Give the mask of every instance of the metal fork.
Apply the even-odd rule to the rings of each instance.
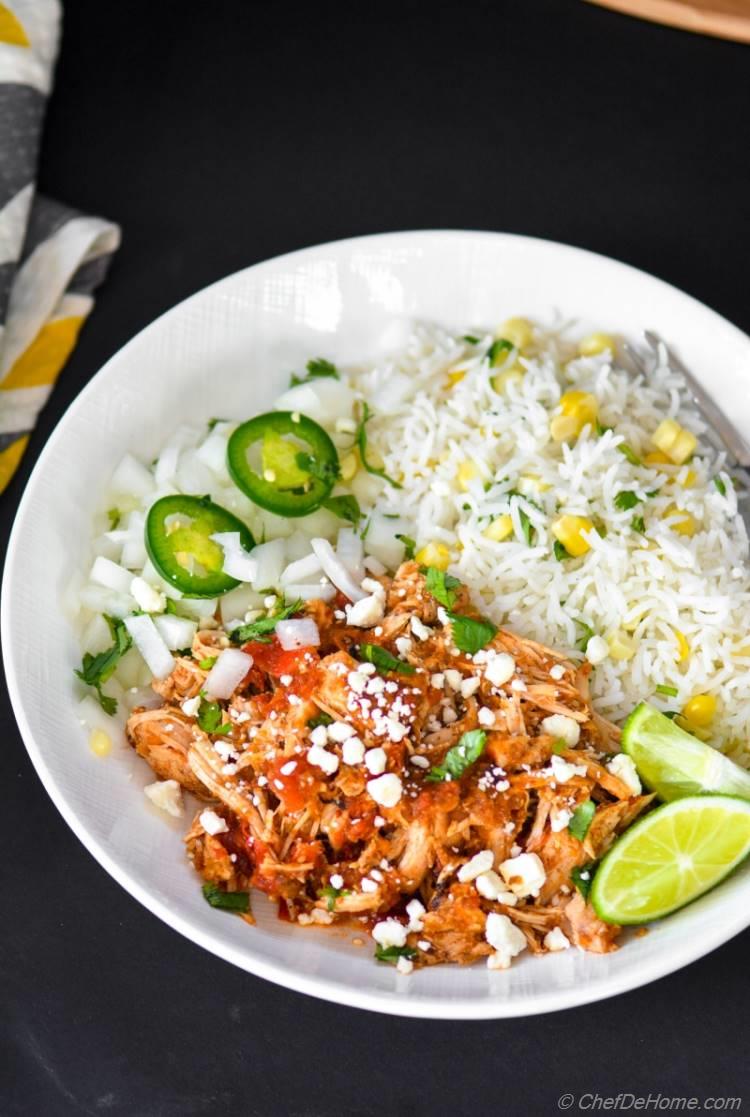
[[[737,464],[745,469],[750,468],[750,444],[718,406],[697,379],[663,341],[655,331],[644,330],[644,339],[655,354],[661,345],[665,350],[669,367],[682,375],[694,402],[707,424],[723,448],[727,449]],[[644,359],[634,347],[625,342],[624,347],[637,371],[646,376],[648,371]]]

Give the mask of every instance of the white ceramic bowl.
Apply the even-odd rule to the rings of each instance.
[[[606,997],[655,979],[703,955],[750,923],[750,868],[614,954],[601,957],[572,950],[538,959],[522,956],[507,973],[489,972],[484,966],[432,968],[407,977],[373,961],[371,948],[352,945],[351,934],[294,928],[278,920],[262,898],[253,904],[259,919],[255,928],[207,907],[182,849],[182,826],[169,826],[139,791],[153,776],[127,747],[103,761],[93,756],[74,713],[73,668],[80,658],[72,632],[60,609],[60,594],[85,554],[91,516],[102,485],[126,448],[149,458],[179,421],[201,422],[214,415],[245,417],[266,409],[292,370],[317,353],[344,362],[374,356],[392,319],[411,316],[465,328],[492,324],[513,313],[548,318],[555,312],[636,337],[644,327],[654,327],[670,340],[746,434],[750,434],[750,339],[725,320],[678,290],[620,263],[560,244],[501,234],[437,231],[366,237],[303,250],[247,269],[188,299],[143,331],[110,360],[71,406],[41,454],[20,506],[7,557],[2,606],[2,641],[11,700],[30,756],[53,801],[76,834],[107,871],[150,910],[193,941],[242,968],[286,986],[344,1004],[404,1015],[450,1018],[494,1018],[550,1011]]]

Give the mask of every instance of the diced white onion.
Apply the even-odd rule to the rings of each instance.
[[[230,591],[219,600],[219,605],[221,620],[225,628],[229,627],[233,622],[244,622],[245,615],[248,611],[262,609],[264,600],[262,595],[258,594],[251,586],[244,584]]]
[[[218,599],[182,598],[180,601],[180,608],[197,618],[199,622],[213,618],[217,607]]]
[[[197,622],[172,614],[165,614],[154,617],[154,624],[169,649],[173,651],[190,648],[197,629]]]
[[[161,590],[165,595],[173,600],[177,601],[182,599],[182,593],[169,582],[160,575],[150,560],[147,557],[141,572],[141,576],[145,581]]]
[[[148,468],[130,454],[126,454],[114,472],[110,484],[110,489],[115,493],[142,498],[151,493],[155,486],[153,476]]]
[[[107,715],[98,702],[90,695],[86,695],[78,705],[76,711],[78,719],[89,729],[94,730],[99,729],[112,736],[114,731],[123,726],[124,722],[124,713],[120,706],[114,716]]]
[[[197,458],[217,475],[222,476],[226,471],[226,462],[228,434],[234,424],[222,423],[217,425],[202,444],[197,451]]]
[[[415,392],[415,378],[398,372],[390,372],[381,385],[376,388],[372,396],[371,401],[374,410],[379,413],[386,414],[392,413],[396,408]]]
[[[225,574],[242,582],[254,582],[258,566],[257,560],[242,546],[239,532],[214,533],[210,538],[220,546],[224,553],[223,570]]]
[[[365,575],[363,562],[364,558],[364,549],[361,537],[353,528],[340,528],[338,535],[336,551],[339,558],[347,568],[355,580],[360,581]]]
[[[91,581],[106,588],[125,594],[130,593],[130,586],[133,579],[132,573],[113,561],[102,556],[98,556],[93,563],[90,575]]]
[[[209,493],[216,482],[215,474],[200,460],[195,451],[187,451],[181,455],[175,479],[178,487],[184,493]]]
[[[229,648],[222,651],[207,677],[204,686],[207,696],[211,698],[229,699],[247,674],[253,664],[252,656],[236,648]]]
[[[143,614],[125,618],[125,625],[139,651],[154,676],[158,679],[166,678],[172,671],[175,665],[175,660],[150,616]]]
[[[311,545],[315,554],[319,559],[324,572],[333,584],[348,598],[354,602],[362,599],[367,595],[353,579],[347,568],[335,553],[331,545],[327,540],[320,538],[311,539]]]
[[[368,554],[373,555],[392,571],[403,561],[404,549],[403,542],[396,538],[396,534],[413,534],[413,525],[406,519],[395,520],[386,518],[381,515],[373,514],[370,520],[370,525],[365,542],[365,548]]]
[[[154,478],[157,486],[160,487],[174,482],[176,472],[180,453],[179,446],[167,446],[160,454],[155,467],[154,474]]]
[[[101,614],[97,612],[84,631],[81,640],[82,651],[95,655],[109,648],[113,642],[109,627]]]
[[[278,538],[256,546],[251,553],[253,561],[257,564],[255,576],[252,580],[256,589],[261,590],[272,589],[278,586],[282,570],[285,563],[285,544],[283,539]]]
[[[300,412],[324,425],[330,425],[338,418],[351,416],[355,397],[354,392],[339,380],[331,378],[318,380],[313,383],[300,385],[290,389],[277,399],[274,406],[277,410]]]
[[[316,646],[320,645],[320,636],[316,622],[311,618],[300,618],[279,621],[276,626],[276,633],[283,650],[293,650],[304,647]]]
[[[330,601],[336,596],[336,588],[327,581],[323,584],[319,581],[312,583],[291,583],[284,586],[284,592],[286,597],[291,600],[300,599],[304,601],[315,600]]]
[[[315,554],[309,554],[304,557],[290,563],[283,571],[280,577],[281,586],[291,583],[301,583],[318,575],[322,572],[320,561]]]
[[[87,584],[80,591],[80,603],[87,608],[95,612],[105,613],[121,620],[136,609],[136,602],[132,596],[94,584]]]

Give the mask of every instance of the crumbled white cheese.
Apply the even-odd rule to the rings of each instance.
[[[196,695],[195,697],[187,699],[181,703],[181,708],[184,714],[189,717],[193,717],[197,715],[199,709],[201,704],[201,699],[200,695]]]
[[[397,651],[400,657],[404,658],[412,651],[413,643],[411,639],[404,636],[396,637],[395,643]]]
[[[342,721],[333,721],[327,728],[327,735],[329,740],[339,743],[341,743],[352,737],[357,733],[354,727],[347,723]]]
[[[384,748],[379,747],[368,749],[364,756],[364,763],[370,773],[374,775],[380,775],[386,770],[387,758]]]
[[[310,738],[313,745],[321,747],[325,746],[328,740],[328,727],[324,725],[316,725],[310,733]]]
[[[477,677],[471,677],[463,680],[460,689],[462,697],[466,699],[474,695],[479,688],[482,681]]]
[[[382,596],[372,594],[351,605],[346,605],[347,622],[351,626],[365,628],[372,627],[382,621],[384,616],[384,600]]]
[[[565,667],[561,664],[557,663],[552,666],[549,672],[550,678],[556,681],[561,681],[565,674]]]
[[[588,773],[585,765],[571,764],[562,757],[554,754],[550,757],[550,772],[553,779],[556,783],[564,784],[576,776],[584,776]]]
[[[313,745],[308,751],[307,756],[308,762],[313,765],[320,768],[328,775],[334,774],[337,770],[339,766],[339,760],[337,756],[318,745]]]
[[[366,893],[374,893],[378,891],[378,886],[376,882],[368,877],[364,877],[361,882],[361,890]]]
[[[574,747],[580,739],[580,726],[576,720],[565,715],[555,714],[542,719],[540,727],[543,733],[564,741],[568,747]]]
[[[474,880],[479,876],[492,868],[494,860],[494,856],[491,850],[486,849],[481,851],[476,854],[459,868],[457,875],[459,881],[463,883]]]
[[[291,760],[286,763],[280,768],[280,773],[283,775],[290,775],[296,770],[297,766],[297,762],[295,760]]]
[[[286,687],[290,686],[293,680],[292,676],[288,674],[284,674],[280,676],[279,680],[282,686]]]
[[[367,665],[362,664],[359,670],[354,670],[349,672],[347,678],[347,684],[352,691],[358,694],[362,694],[367,684],[367,674],[361,668]]]
[[[550,818],[550,825],[552,832],[559,832],[565,830],[573,816],[573,812],[565,807],[552,811]]]
[[[400,801],[402,793],[402,783],[399,777],[393,773],[386,773],[368,781],[366,786],[368,792],[374,801],[386,808],[393,807]]]
[[[420,640],[425,640],[430,638],[432,634],[432,630],[422,622],[420,618],[415,615],[411,617],[410,626],[412,633]]]
[[[560,927],[556,927],[544,936],[543,944],[548,951],[556,952],[566,949],[570,947],[570,941]]]
[[[175,817],[181,817],[184,812],[180,783],[173,779],[161,781],[157,781],[144,787],[144,794],[159,809]]]
[[[631,757],[625,754],[617,754],[607,765],[607,770],[623,782],[628,788],[633,796],[640,795],[642,791],[642,787],[635,764]]]
[[[484,673],[487,680],[494,686],[500,686],[509,681],[515,672],[516,666],[514,658],[510,655],[504,652],[498,653],[492,653],[488,658]]]
[[[405,910],[409,920],[408,931],[419,931],[423,929],[423,917],[426,913],[426,907],[416,898],[414,898],[406,904]]]
[[[456,669],[447,669],[444,673],[445,680],[450,688],[454,691],[459,691],[463,680],[461,672]]]
[[[351,766],[356,765],[361,763],[365,754],[365,747],[362,741],[356,737],[351,737],[344,741],[342,748],[342,758],[344,763]]]
[[[546,873],[541,859],[534,853],[522,853],[503,862],[499,866],[499,872],[512,892],[519,897],[537,896],[546,879]]]
[[[375,579],[366,577],[362,580],[361,587],[367,593],[385,600],[386,595],[386,591],[383,585]]]
[[[495,714],[493,710],[488,707],[482,706],[478,712],[478,720],[480,725],[487,727],[492,726],[495,722]]]
[[[202,827],[205,832],[213,836],[223,833],[228,831],[228,827],[224,818],[211,809],[206,809],[201,812],[199,820]]]
[[[147,613],[163,613],[166,607],[166,595],[151,586],[143,577],[135,576],[130,585],[130,592],[140,609]]]
[[[429,941],[425,940],[418,940],[417,946],[421,951],[426,952],[432,949],[432,945]]]
[[[435,673],[431,675],[430,682],[431,686],[436,689],[442,690],[444,686],[445,682],[445,675],[442,673]]]
[[[330,878],[330,885],[335,889],[339,890],[343,888],[344,883],[344,879],[339,873],[333,873]]]
[[[406,944],[407,931],[405,926],[397,920],[393,918],[388,918],[375,924],[371,933],[374,940],[380,945],[384,947],[400,947]]]
[[[431,767],[430,762],[428,758],[420,755],[413,755],[409,758],[409,762],[414,766],[419,768],[426,769]]]
[[[507,887],[498,874],[494,870],[490,869],[476,877],[475,886],[480,895],[489,900],[503,903],[509,906],[516,906],[517,898],[513,893],[508,891]]]
[[[485,931],[485,939],[493,948],[495,953],[488,958],[488,969],[507,969],[512,959],[526,948],[526,939],[522,932],[515,926],[508,916],[492,912],[487,917]]]
[[[410,975],[414,968],[413,962],[409,959],[401,955],[397,960],[396,964],[396,968],[399,973],[403,975]]]
[[[586,650],[585,654],[588,661],[593,665],[598,665],[608,658],[609,654],[609,646],[606,640],[602,636],[595,635],[590,638],[586,646]]]

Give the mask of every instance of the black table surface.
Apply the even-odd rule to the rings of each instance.
[[[89,322],[33,437],[29,453],[1,506],[3,543],[34,460],[69,403],[108,357],[163,310],[217,278],[268,257],[314,243],[369,232],[438,226],[506,230],[571,242],[625,260],[677,284],[750,331],[748,292],[750,48],[641,23],[573,0],[449,4],[255,6],[240,0],[195,4],[165,0],[69,0],[54,94],[49,107],[40,172],[42,191],[123,224],[123,245]],[[511,1021],[464,1023],[396,1019],[319,1002],[254,978],[209,955],[159,922],[107,876],[63,823],[30,766],[5,691],[0,704],[3,857],[0,929],[0,1116],[91,1114],[166,1117],[228,1113],[290,1117],[557,1112],[560,1095],[573,1095],[573,1112],[601,1109],[595,1097],[698,1097],[750,1095],[742,1038],[746,1017],[748,932],[680,972],[613,1000],[557,1014]]]

